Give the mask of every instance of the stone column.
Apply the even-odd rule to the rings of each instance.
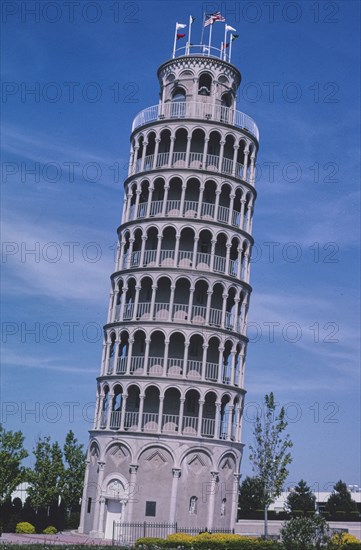
[[[142,238],[142,242],[140,256],[139,266],[142,267],[144,266],[144,262],[145,248],[147,239],[147,235],[142,235],[141,240]]]
[[[170,149],[169,154],[168,167],[172,167],[173,163],[173,154],[175,141],[175,137],[173,136],[171,136],[170,139]]]
[[[217,220],[218,220],[218,217],[219,203],[221,191],[220,189],[216,189],[215,207],[214,210],[214,219]]]
[[[170,342],[167,338],[165,341],[165,345],[163,363],[163,369],[162,376],[165,377],[167,376],[167,368],[169,349],[169,344]]]
[[[134,307],[132,319],[134,322],[137,318],[137,312],[139,300],[139,296],[141,288],[141,286],[137,285],[135,287],[136,290],[134,303]]]
[[[134,220],[138,218],[138,212],[140,199],[141,191],[140,189],[137,189],[136,194],[136,199],[134,211],[134,215],[133,218]]]
[[[192,320],[192,314],[193,300],[195,288],[194,287],[190,287],[189,294],[189,298],[187,316],[187,322],[191,324]]]
[[[190,154],[191,142],[192,136],[188,134],[187,139],[186,155],[185,166],[188,167],[189,165],[189,160]],[[182,209],[181,212],[182,214]]]
[[[245,205],[246,201],[243,197],[241,200],[240,218],[239,227],[242,231],[243,229],[244,221],[244,217]]]
[[[145,217],[148,218],[149,218],[150,214],[152,201],[154,189],[153,185],[149,186],[148,202],[147,205]],[[156,160],[156,155],[154,157]]]
[[[187,377],[187,366],[188,358],[189,344],[190,346],[189,342],[185,342],[184,346],[185,346],[184,356],[183,367],[183,379],[186,379]]]
[[[80,521],[78,531],[80,533],[84,533],[85,515],[86,515],[87,505],[87,493],[88,489],[89,471],[90,460],[88,459],[84,462],[86,463],[86,467],[82,494],[81,505],[81,510]]]
[[[178,260],[180,241],[180,235],[178,234],[176,234],[176,239],[174,257],[174,267],[176,268],[178,265]]]
[[[160,138],[155,138],[155,146],[153,162],[152,169],[155,170],[157,166],[157,158],[159,149],[159,145],[161,140]]]
[[[203,410],[205,401],[201,399],[200,398],[198,402],[199,404],[198,418],[197,427],[197,436],[200,437],[201,437],[202,428]]]
[[[184,408],[185,398],[180,398],[180,404],[179,415],[179,419],[178,434],[182,436],[183,424]]]
[[[172,471],[173,476],[170,500],[170,506],[169,523],[174,523],[175,521],[175,516],[177,500],[178,482],[179,479],[181,475],[181,469],[175,468],[173,468]]]
[[[124,393],[123,395],[122,404],[121,417],[120,430],[123,431],[124,431],[125,418],[126,410],[126,406],[128,395],[129,394]]]
[[[136,498],[137,490],[137,482],[136,484],[137,473],[139,466],[136,464],[129,464],[130,473],[129,488],[129,493],[127,509],[127,515],[126,520],[130,522],[132,521],[133,509],[134,502],[137,502]]]
[[[154,318],[154,310],[155,306],[156,292],[158,288],[156,285],[152,285],[152,294],[151,298],[150,315],[150,320],[153,320]]]
[[[237,520],[238,500],[239,484],[240,474],[234,472],[233,477],[233,488],[231,502],[231,512],[230,525],[235,525],[235,524]]]
[[[137,431],[139,432],[143,431],[142,430],[143,412],[144,408],[145,394],[141,394],[139,395],[140,403],[139,407],[138,420]]]
[[[131,364],[132,354],[132,350],[134,342],[135,341],[134,338],[129,338],[129,347],[127,359],[126,373],[126,377],[130,375]]]
[[[247,147],[244,151],[244,159],[243,174],[242,178],[245,182],[247,177],[248,161],[249,150]]]
[[[143,143],[142,157],[141,160],[140,172],[143,172],[144,170],[145,159],[148,142],[144,140]]]
[[[164,187],[164,195],[162,208],[161,217],[165,217],[166,213],[167,204],[169,189],[170,188],[169,183],[166,183]]]
[[[219,439],[219,426],[221,414],[221,404],[220,402],[216,402],[215,407],[216,405],[215,427],[214,425],[214,437],[215,439]]]
[[[98,534],[99,538],[104,538],[104,520],[105,512],[106,500],[104,496],[100,496],[99,509],[99,515]]]
[[[231,438],[232,424],[232,419],[233,415],[234,405],[230,405],[228,409],[227,435],[227,438],[228,442]]]
[[[148,338],[146,338],[145,341],[146,347],[145,345],[145,350],[143,368],[143,374],[149,374],[149,365],[148,367],[149,353],[151,340]]]
[[[215,504],[216,484],[218,480],[218,472],[214,471],[211,471],[211,485],[209,497],[208,510],[208,514],[207,527],[208,531],[212,531],[213,529],[214,508]]]
[[[200,186],[200,190],[199,195],[197,213],[197,217],[198,219],[201,218],[202,209],[203,201],[203,195],[205,186],[203,182]]]
[[[203,347],[202,363],[201,376],[201,380],[204,381],[205,381],[206,369],[207,357],[208,343],[204,343],[202,347]]]
[[[232,168],[232,175],[234,178],[237,174],[236,175],[237,167],[237,162],[239,146],[238,145],[234,145],[233,161]]]
[[[231,193],[230,196],[229,212],[228,221],[228,225],[232,225],[233,210],[234,204],[235,194],[233,193]]]
[[[225,142],[226,141],[222,140],[220,142],[220,152],[219,159],[218,170],[220,173],[223,172],[222,167],[223,160],[224,154],[224,148]]]
[[[160,434],[161,434],[162,421],[163,413],[164,400],[164,396],[160,396],[159,399],[158,419],[158,426],[157,433]]]
[[[209,325],[210,319],[211,300],[212,296],[212,290],[207,290],[207,295],[206,314],[206,325]]]
[[[101,494],[102,490],[103,481],[104,475],[104,468],[105,462],[101,461],[98,461],[99,472],[98,473],[97,488],[97,492],[94,505],[93,520],[93,528],[89,535],[94,536],[101,537],[103,533],[102,524],[101,522],[104,518],[104,507],[103,509],[103,516],[101,519],[101,501],[103,498]],[[103,507],[105,503],[104,501]]]
[[[195,236],[194,239],[192,255],[192,262],[191,267],[194,269],[196,269],[197,263],[197,254],[199,238],[198,236]]]
[[[110,428],[111,415],[112,411],[113,401],[114,395],[113,393],[109,393],[108,397],[109,401],[109,404],[107,412],[106,429],[109,430]]]
[[[169,310],[169,314],[168,321],[172,321],[173,315],[172,316],[174,303],[175,291],[176,286],[172,284],[170,288],[171,292],[170,295]]]
[[[161,247],[163,236],[160,234],[158,234],[158,239],[156,255],[156,267],[159,267],[160,265],[160,261]]]

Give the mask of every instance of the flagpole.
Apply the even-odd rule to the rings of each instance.
[[[221,43],[221,46],[220,59],[222,59],[223,53],[223,40]]]
[[[174,60],[175,56],[176,45],[177,37],[177,24],[176,22],[175,31],[174,38],[173,53],[172,57]]]
[[[223,56],[223,60],[226,61],[226,45],[227,41],[226,43],[227,35],[227,25],[225,22],[225,27],[224,40],[223,45],[224,49]]]
[[[209,42],[209,50],[208,55],[211,55],[211,45],[212,33],[213,23],[214,25],[213,21],[210,25]]]
[[[203,45],[204,30],[204,26],[206,13],[205,11],[203,14],[202,29],[201,34],[200,45]]]
[[[192,17],[190,14],[189,21],[189,27],[188,36],[188,40],[186,48],[186,55],[189,55],[190,42],[191,36],[192,18]]]
[[[229,50],[229,63],[231,63],[231,57],[232,49],[233,35],[231,34]]]

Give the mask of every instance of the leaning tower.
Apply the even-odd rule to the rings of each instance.
[[[189,54],[186,50],[160,66],[157,74],[160,86],[159,104],[143,109],[135,118],[132,126],[129,171],[125,184],[124,203],[115,271],[111,277],[111,293],[107,323],[104,328],[104,348],[100,375],[97,380],[97,402],[94,426],[91,430],[79,532],[112,539],[113,522],[175,522],[182,527],[213,530],[233,528],[236,520],[239,476],[243,445],[241,436],[244,395],[244,372],[247,343],[246,326],[251,288],[249,283],[253,209],[255,198],[255,165],[258,148],[258,129],[253,120],[236,108],[236,96],[241,80],[239,69],[204,47]]]

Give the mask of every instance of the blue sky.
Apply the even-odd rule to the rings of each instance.
[[[289,482],[305,479],[315,488],[326,488],[339,479],[360,485],[359,273],[359,190],[360,2],[275,2],[273,13],[265,2],[105,2],[83,2],[72,11],[61,2],[45,3],[3,2],[2,93],[3,120],[2,141],[3,304],[2,317],[3,353],[1,375],[3,422],[8,429],[22,429],[29,450],[39,435],[49,435],[62,441],[70,427],[84,444],[87,440],[102,349],[101,329],[108,311],[109,277],[114,265],[114,248],[122,204],[122,190],[128,158],[131,123],[138,110],[158,103],[157,67],[171,56],[175,21],[187,23],[190,13],[196,17],[192,42],[199,41],[202,12],[220,10],[241,37],[233,44],[232,62],[240,69],[243,77],[237,108],[255,118],[260,130],[259,168],[254,223],[255,250],[251,272],[252,294],[246,378],[247,400],[244,422],[244,440],[247,446],[252,440],[253,418],[266,392],[273,391],[286,410],[294,447]],[[214,43],[222,41],[223,24],[214,29]],[[246,448],[242,474],[251,472]],[[28,13],[37,4],[38,13]]]

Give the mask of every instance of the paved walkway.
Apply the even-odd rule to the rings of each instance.
[[[31,544],[46,544],[50,545],[63,544],[79,544],[83,545],[88,544],[93,546],[96,545],[111,545],[111,541],[106,541],[90,537],[87,535],[82,535],[69,531],[67,532],[62,532],[55,535],[49,535],[37,534],[31,535],[27,534],[3,533],[0,539],[0,543]]]

